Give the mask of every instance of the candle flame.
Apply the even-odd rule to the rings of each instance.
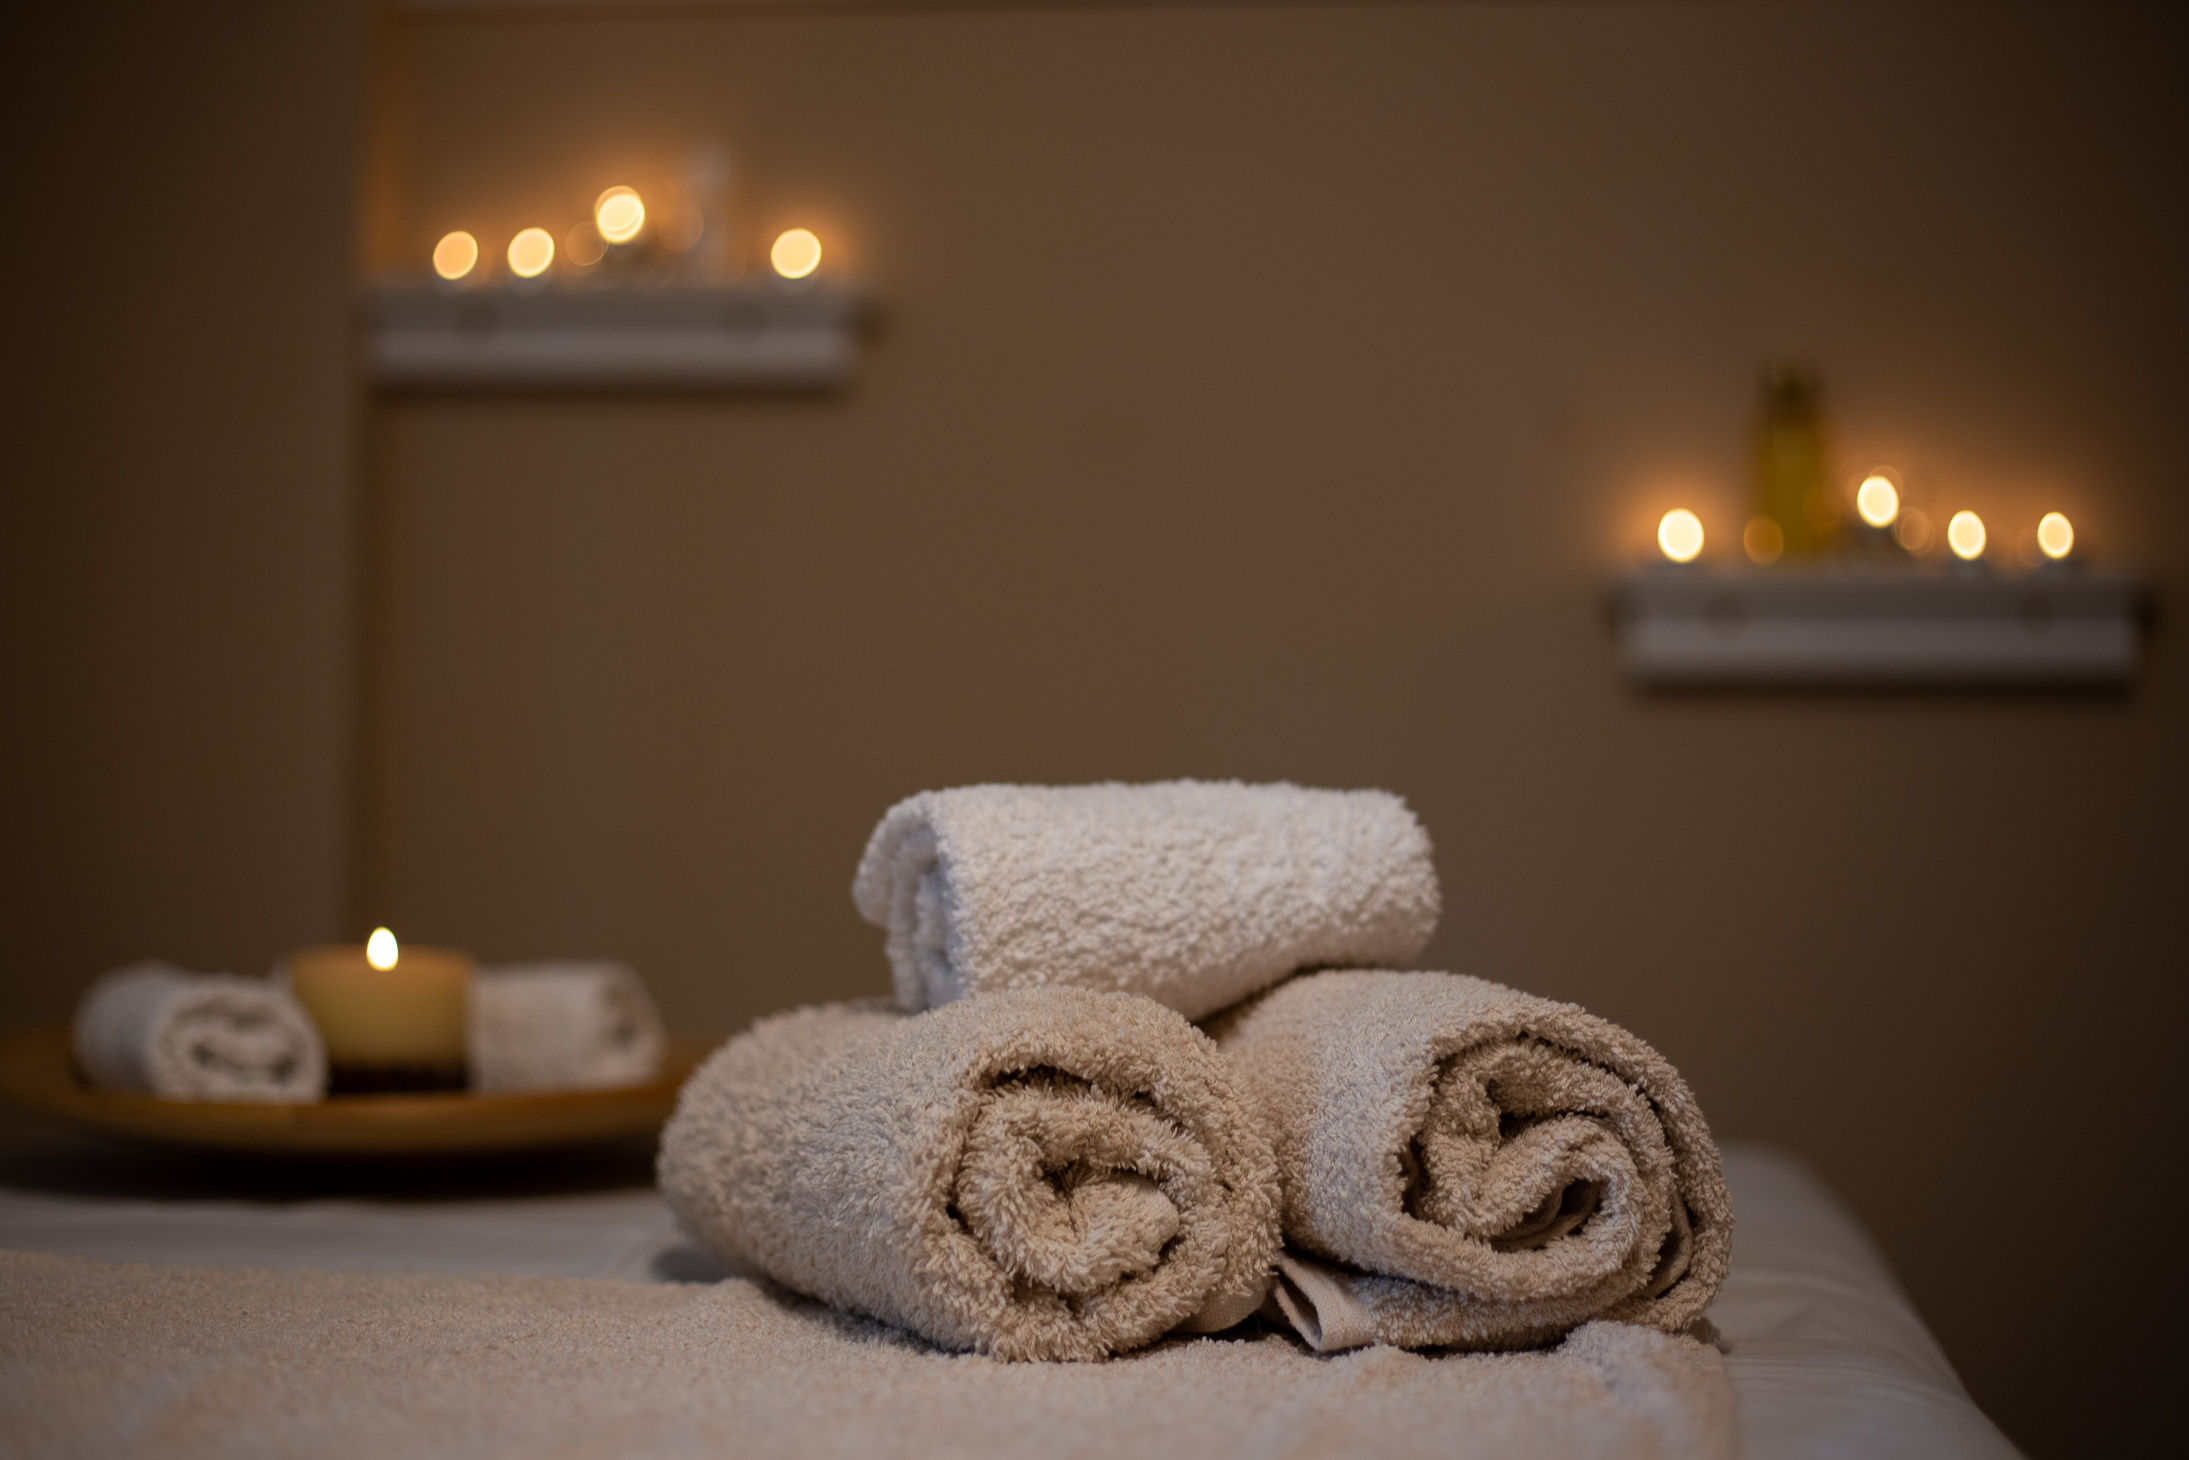
[[[520,278],[529,279],[537,277],[546,271],[552,262],[555,250],[552,237],[544,228],[532,227],[520,231],[512,240],[506,253],[510,271]]]
[[[795,228],[780,234],[771,248],[770,260],[777,273],[787,279],[800,279],[812,274],[822,259],[822,246],[816,235],[807,229]]]
[[[1947,532],[1948,545],[1956,556],[1967,561],[1973,561],[1981,557],[1986,547],[1987,537],[1985,527],[1980,517],[1972,511],[1963,510],[1955,513],[1949,522]]]
[[[1890,479],[1881,474],[1872,474],[1861,483],[1856,498],[1857,510],[1863,521],[1873,528],[1885,528],[1893,522],[1901,510],[1898,490]]]
[[[1697,516],[1683,507],[1667,512],[1660,521],[1656,538],[1661,550],[1668,559],[1680,563],[1691,562],[1700,552],[1704,544],[1704,530]]]
[[[469,274],[477,261],[479,252],[476,240],[469,232],[459,230],[448,233],[437,244],[432,255],[433,268],[441,278],[452,282],[463,278]]]
[[[395,967],[399,958],[399,949],[395,935],[386,926],[374,929],[366,944],[366,955],[368,963],[376,970],[386,971]]]
[[[646,214],[642,200],[634,190],[626,186],[616,186],[608,189],[598,196],[594,210],[595,226],[601,238],[610,243],[623,243],[635,238],[644,226]]]
[[[2074,529],[2068,518],[2059,512],[2047,512],[2038,523],[2036,535],[2039,548],[2049,558],[2056,560],[2066,558],[2073,548],[2075,539]]]

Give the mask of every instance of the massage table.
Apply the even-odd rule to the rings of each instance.
[[[320,1176],[286,1185],[277,1167],[242,1172],[252,1199],[235,1199],[233,1166],[212,1176],[176,1157],[147,1157],[54,1137],[0,1158],[0,1249],[117,1262],[385,1273],[518,1274],[639,1284],[730,1282],[681,1237],[639,1159],[530,1163],[506,1172],[463,1167],[367,1196],[335,1194],[356,1181]],[[1737,1212],[1731,1273],[1710,1314],[1738,1399],[1742,1453],[1762,1460],[1849,1456],[1974,1460],[2018,1453],[1967,1396],[1947,1360],[1853,1215],[1800,1159],[1769,1145],[1735,1142],[1725,1146],[1725,1169]],[[64,1416],[23,1453],[77,1451]],[[143,1382],[154,1395],[185,1376],[147,1373]]]

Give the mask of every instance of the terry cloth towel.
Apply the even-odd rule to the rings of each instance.
[[[566,961],[504,965],[481,970],[472,982],[467,1031],[470,1084],[475,1091],[508,1091],[605,1088],[643,1083],[659,1075],[667,1043],[661,1021],[642,983],[628,965],[605,961]]]
[[[74,1024],[74,1053],[81,1073],[95,1085],[188,1100],[305,1103],[323,1098],[328,1071],[323,1043],[308,1014],[286,988],[265,980],[193,973],[153,960],[111,971],[98,980],[79,1003]]]
[[[1105,1365],[1014,1364],[940,1350],[913,1337],[738,1277],[711,1284],[186,1267],[0,1253],[0,1429],[11,1455],[194,1460],[300,1456],[321,1460],[428,1460],[737,1457],[741,1460],[1023,1460],[1114,1460],[1126,1456],[1245,1460],[1281,1455],[1379,1456],[1379,1460],[1731,1460],[1737,1444],[1735,1397],[1720,1353],[1695,1341],[1626,1325],[1590,1324],[1547,1353],[1421,1355],[1380,1348],[1321,1358],[1284,1335],[1173,1340]]]
[[[1681,1332],[1701,1316],[1725,1277],[1733,1216],[1716,1149],[1695,1099],[1673,1068],[1638,1037],[1577,1007],[1448,973],[1345,971],[1300,977],[1213,1023],[1212,1031],[1270,1137],[1280,1170],[1287,1251],[1271,1300],[1318,1349],[1365,1345],[1492,1347],[1535,1344],[1599,1317]]]
[[[1261,1301],[1278,1238],[1275,1166],[1212,1044],[1180,1016],[1136,996],[1060,988],[1010,991],[908,1016],[876,1002],[805,1008],[762,1021],[717,1052],[688,1082],[663,1137],[659,1169],[663,1193],[687,1232],[717,1259],[760,1272],[795,1290],[911,1329],[944,1345],[1012,1359],[1096,1359],[1143,1345],[1199,1315],[1208,1328],[1239,1321]]]
[[[1402,800],[1387,792],[1182,781],[1055,788],[991,785],[923,793],[893,806],[869,839],[852,891],[862,917],[885,928],[899,1006],[911,1011],[998,989],[1061,984],[1141,993],[1193,1019],[1225,1007],[1305,967],[1401,965],[1424,948],[1438,920],[1439,896],[1428,835]]]

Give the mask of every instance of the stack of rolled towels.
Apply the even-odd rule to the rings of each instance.
[[[91,1085],[177,1100],[309,1103],[326,1098],[330,1065],[320,1033],[280,969],[266,979],[191,972],[164,962],[148,961],[113,970],[100,978],[79,1003],[72,1033],[76,1066]],[[659,1074],[667,1043],[660,1017],[639,978],[626,964],[604,960],[567,960],[483,968],[470,981],[465,1025],[468,1086],[486,1094],[608,1088],[643,1083]]]
[[[893,807],[871,837],[852,888],[860,913],[885,929],[895,1000],[805,1008],[761,1021],[720,1049],[690,1080],[662,1140],[661,1185],[688,1233],[721,1262],[952,1347],[1013,1359],[1105,1359],[1175,1332],[1219,1332],[1258,1314],[1325,1352],[1372,1344],[1484,1349],[1538,1346],[1596,1319],[1684,1332],[1697,1322],[1725,1276],[1732,1213],[1708,1127],[1678,1072],[1635,1035],[1575,1007],[1452,973],[1392,972],[1424,949],[1440,911],[1429,838],[1403,801],[1384,792],[1180,782],[1059,788],[985,786],[922,794]]]

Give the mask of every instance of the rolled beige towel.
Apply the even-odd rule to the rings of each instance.
[[[79,1003],[73,1027],[74,1054],[81,1073],[95,1085],[183,1100],[304,1103],[322,1100],[328,1080],[324,1045],[308,1014],[285,987],[269,981],[224,974],[196,974],[163,962],[149,961],[110,971],[98,980]]]
[[[1054,787],[988,785],[919,794],[891,808],[872,835],[854,880],[854,899],[863,918],[885,928],[898,1003],[907,1010],[938,1006],[975,992],[1058,984],[1136,992],[1195,1019],[1225,1007],[1305,967],[1398,965],[1418,955],[1435,929],[1440,900],[1428,836],[1402,799],[1387,792],[1182,781],[1155,784]]]
[[[1317,1348],[1533,1345],[1600,1317],[1682,1332],[1701,1316],[1726,1275],[1732,1213],[1715,1145],[1692,1095],[1671,1065],[1633,1034],[1575,1007],[1453,974],[1346,971],[1299,977],[1210,1026],[1270,1138],[1280,1171],[1287,1250],[1271,1300]]]
[[[662,1023],[641,981],[627,965],[609,961],[564,961],[501,965],[480,970],[471,983],[467,1036],[470,1085],[481,1092],[609,1088],[643,1083],[659,1075],[667,1046]]]
[[[1176,1014],[1135,996],[1059,988],[1000,992],[914,1016],[873,1003],[810,1007],[764,1020],[720,1049],[689,1081],[662,1139],[660,1185],[686,1231],[715,1257],[836,1305],[912,1329],[943,1345],[1011,1359],[1097,1359],[1144,1345],[1177,1326],[1226,1327],[1260,1303],[1278,1240],[1276,1174],[1269,1150],[1209,1040]]]

